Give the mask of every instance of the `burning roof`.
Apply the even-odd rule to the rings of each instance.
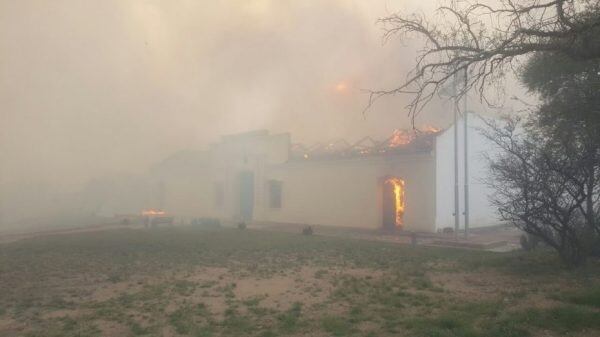
[[[439,133],[441,129],[429,126],[419,129],[395,129],[388,138],[382,141],[377,141],[370,137],[366,137],[361,139],[352,145],[343,139],[338,139],[325,143],[318,143],[311,146],[307,146],[302,144],[293,144],[291,150],[291,155],[293,159],[305,160],[368,156],[377,155],[384,155],[410,153],[429,151],[433,148],[435,135]]]

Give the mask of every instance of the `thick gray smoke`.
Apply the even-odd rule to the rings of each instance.
[[[143,173],[153,164],[177,151],[201,148],[221,135],[262,128],[277,132],[291,132],[293,140],[308,143],[340,137],[355,140],[367,135],[383,138],[395,128],[410,126],[404,107],[407,98],[393,97],[380,101],[365,116],[361,113],[367,98],[360,88],[385,88],[402,79],[414,60],[414,49],[396,42],[382,45],[381,30],[375,23],[378,18],[394,11],[419,9],[415,1],[320,1],[241,0],[237,1],[132,1],[114,0],[94,1],[68,0],[46,1],[23,0],[19,1],[0,1],[0,227],[21,218],[60,213],[70,208],[81,189],[95,179],[119,179],[124,175]],[[450,107],[438,104],[422,115],[417,124],[448,125]]]

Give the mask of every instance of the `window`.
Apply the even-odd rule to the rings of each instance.
[[[214,188],[215,186],[214,193],[215,191],[214,197],[215,207],[218,208],[222,208],[224,203],[224,187],[222,182],[216,182]]]
[[[274,180],[270,180],[269,183],[269,204],[270,208],[281,208],[282,206],[282,182],[280,181]]]

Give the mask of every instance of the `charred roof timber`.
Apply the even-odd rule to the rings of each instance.
[[[317,143],[311,146],[307,146],[299,143],[292,144],[291,151],[291,157],[295,160],[320,160],[370,156],[381,156],[396,155],[428,152],[432,150],[434,145],[435,137],[442,130],[429,127],[422,130],[395,130],[391,136],[382,141],[377,141],[370,137],[363,138],[353,144],[348,143],[345,139],[336,139],[326,143]]]

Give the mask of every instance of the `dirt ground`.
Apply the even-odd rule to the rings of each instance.
[[[414,243],[425,246],[448,247],[483,250],[499,252],[507,252],[517,250],[521,247],[519,241],[522,232],[514,227],[500,226],[471,228],[467,237],[462,231],[457,235],[450,233],[414,233]],[[145,227],[140,223],[127,224],[106,222],[93,225],[68,227],[49,229],[32,228],[24,231],[10,231],[0,232],[0,243],[7,243],[35,237],[90,232],[119,229],[141,229]],[[324,226],[312,226],[318,235],[323,236],[384,242],[400,244],[413,244],[413,233],[405,231],[387,232],[380,230]],[[300,233],[305,226],[296,224],[266,223],[252,223],[249,228],[259,230],[273,231],[289,233]],[[235,227],[235,224],[229,224],[229,227]]]
[[[307,236],[288,233],[230,229],[210,230],[187,228],[150,229],[124,229],[39,236],[0,245],[0,336],[564,336],[592,336],[600,333],[600,304],[593,299],[600,296],[600,269],[595,262],[583,270],[574,272],[562,268],[550,252],[527,254],[518,252],[501,254],[466,250],[411,246],[342,238]]]

